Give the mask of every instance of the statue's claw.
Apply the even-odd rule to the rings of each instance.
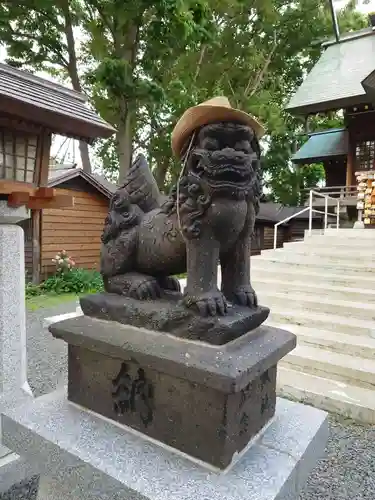
[[[185,296],[184,301],[187,307],[196,307],[200,315],[204,317],[211,316],[218,316],[216,315],[224,316],[227,312],[227,303],[225,298],[220,291],[214,291],[205,293],[195,296],[188,294]]]
[[[129,293],[130,296],[139,300],[157,299],[161,297],[161,291],[160,287],[158,283],[155,279],[149,279],[137,284],[137,286],[132,287]]]
[[[243,306],[253,308],[257,307],[258,303],[257,296],[253,288],[249,285],[240,287],[233,291],[233,303]]]

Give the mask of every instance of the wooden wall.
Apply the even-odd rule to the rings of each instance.
[[[294,219],[289,222],[288,235],[286,241],[293,241],[300,240],[304,239],[305,230],[309,229],[309,223],[308,219],[299,219]],[[322,220],[318,219],[312,219],[312,229],[322,229],[324,224]]]
[[[75,200],[74,207],[62,209],[44,209],[41,218],[41,278],[45,280],[46,276],[54,271],[54,265],[52,261],[56,253],[64,249],[75,262],[77,267],[89,269],[99,269],[100,257],[101,236],[105,218],[108,212],[109,200],[103,195],[93,192],[77,191],[62,189],[58,189],[59,194],[69,194],[74,196]]]
[[[307,228],[308,230],[308,223],[309,224],[307,219],[297,219],[290,221],[288,225],[283,227],[278,226],[277,239],[277,246],[278,248],[282,247],[284,242],[296,241],[304,238],[304,233]],[[274,249],[274,224],[264,224],[262,228],[263,232],[262,243],[262,250]],[[319,220],[313,220],[313,229],[322,229],[322,222]]]
[[[347,159],[346,158],[333,161],[328,161],[324,163],[326,187],[330,187],[345,186],[346,184],[346,163]]]
[[[262,250],[274,249],[274,225],[265,225],[264,227],[263,246]],[[278,226],[277,237],[277,247],[282,247],[286,237],[286,229],[288,228]]]

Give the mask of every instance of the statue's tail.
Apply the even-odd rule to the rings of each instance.
[[[123,186],[129,194],[131,203],[139,206],[143,212],[148,212],[160,206],[161,195],[159,189],[145,157],[141,154],[139,154],[130,169],[125,179]]]

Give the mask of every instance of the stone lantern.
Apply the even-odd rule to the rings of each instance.
[[[74,197],[59,194],[57,190],[47,187],[51,141],[52,134],[58,134],[92,143],[98,137],[110,137],[115,130],[87,107],[85,97],[79,93],[4,64],[0,64],[0,385],[0,409],[32,394],[27,379],[25,296],[24,232],[18,223],[31,217],[34,230],[33,258],[38,259],[39,245],[40,211],[45,208],[63,208],[74,205]],[[10,486],[16,477],[17,482],[24,477],[33,473],[32,464],[27,464],[7,448],[0,444],[0,494]]]

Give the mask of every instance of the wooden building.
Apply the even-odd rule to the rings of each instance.
[[[305,207],[287,207],[280,204],[269,202],[264,203],[260,203],[260,209],[256,219],[254,237],[252,248],[252,253],[260,253],[260,251],[274,248],[274,240],[275,224],[288,218],[302,210]],[[309,226],[309,213],[305,212],[294,217],[286,223],[278,226],[277,237],[277,247],[282,247],[285,242],[297,241],[303,239],[305,231]],[[318,214],[313,214],[312,221],[312,225],[313,229],[321,229],[323,225],[323,217]]]
[[[99,269],[100,239],[103,228],[104,220],[108,212],[109,200],[116,188],[114,184],[107,182],[104,177],[93,174],[89,174],[78,168],[64,170],[51,170],[49,176],[48,187],[54,188],[58,194],[74,197],[74,206],[62,209],[54,208],[42,210],[40,216],[40,227],[37,236],[33,231],[34,227],[30,219],[22,223],[25,233],[25,264],[27,275],[30,280],[35,273],[35,267],[40,269],[40,280],[44,279],[56,270],[52,260],[58,252],[64,249],[75,261],[77,266],[88,269]],[[32,251],[33,242],[39,237],[38,245],[40,250],[38,261]]]
[[[322,191],[341,198],[343,204],[356,212],[357,200],[357,172],[375,171],[375,33],[373,25],[362,30],[344,35],[337,35],[337,39],[324,43],[322,55],[291,99],[286,108],[290,113],[305,118],[308,130],[309,117],[315,114],[342,111],[344,119],[344,127],[321,132],[310,133],[308,140],[295,155],[292,160],[299,165],[323,162],[326,174],[326,186]]]
[[[92,143],[98,137],[110,137],[114,131],[113,127],[104,121],[86,105],[86,99],[84,95],[26,72],[14,68],[5,64],[0,64],[0,195],[6,196],[10,205],[15,206],[24,205],[31,210],[31,220],[23,224],[32,226],[32,237],[26,238],[27,247],[26,256],[27,261],[32,262],[31,269],[33,282],[38,282],[40,278],[41,254],[40,242],[41,222],[41,209],[57,209],[72,203],[72,197],[63,192],[57,193],[53,187],[48,185],[48,176],[51,140],[52,134],[58,134]]]

